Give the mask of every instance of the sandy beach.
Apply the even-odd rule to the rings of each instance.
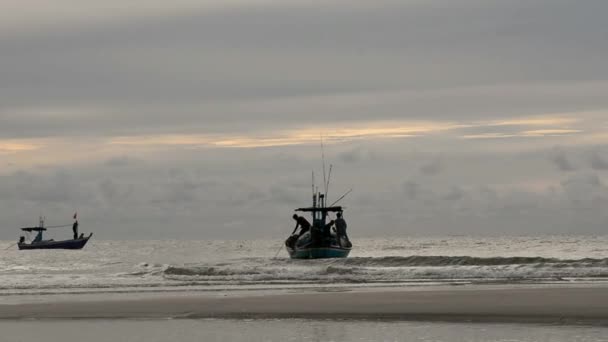
[[[464,322],[557,323],[566,324],[590,324],[608,326],[608,287],[573,288],[486,288],[480,289],[464,288],[413,291],[395,289],[382,291],[316,292],[261,295],[236,295],[216,296],[196,294],[184,296],[144,298],[134,300],[82,301],[69,301],[7,305],[0,305],[0,319],[129,319],[144,318],[148,319],[163,318],[260,318],[353,319]]]

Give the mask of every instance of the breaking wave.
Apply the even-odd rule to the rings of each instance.
[[[192,276],[225,276],[244,275],[248,275],[259,274],[260,272],[253,269],[236,270],[228,268],[216,267],[192,267],[188,268],[180,267],[168,266],[164,271],[165,275]]]
[[[575,260],[535,257],[494,257],[488,258],[464,256],[410,256],[406,257],[394,256],[396,257],[366,258],[352,258],[344,260],[344,264],[350,265],[365,266],[395,267],[404,266],[416,267],[417,266],[492,266],[515,265],[531,265],[536,264],[540,265],[563,266],[575,265],[582,266],[591,266],[608,267],[608,258],[602,259],[596,259],[588,258]]]
[[[324,260],[254,259],[236,261],[219,265],[175,266],[168,266],[162,273],[165,279],[176,281],[195,281],[199,284],[228,284],[317,283],[321,284],[336,283],[389,283],[431,281],[447,282],[460,281],[481,282],[488,281],[516,282],[535,281],[555,281],[583,279],[590,280],[608,279],[608,259],[564,259],[533,257],[501,257],[483,258],[477,257],[411,256],[405,257],[356,258]]]

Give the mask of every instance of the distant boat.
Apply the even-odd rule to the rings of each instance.
[[[309,212],[312,216],[312,226],[310,230],[302,235],[292,234],[285,242],[286,249],[292,259],[311,259],[334,258],[346,258],[352,249],[352,245],[346,234],[339,236],[336,231],[332,231],[331,224],[327,225],[327,218],[329,213],[343,213],[343,207],[339,206],[335,206],[325,207],[325,194],[318,193],[313,196],[313,207],[295,209],[299,212]]]
[[[41,216],[40,222],[38,227],[29,227],[21,228],[21,230],[27,233],[36,232],[36,237],[30,242],[26,242],[25,236],[21,236],[18,245],[19,250],[46,249],[82,249],[93,235],[93,233],[86,237],[82,233],[78,238],[74,239],[56,241],[52,239],[48,240],[43,240],[43,232],[50,228],[55,228],[68,227],[72,225],[48,227],[44,227],[44,220]]]

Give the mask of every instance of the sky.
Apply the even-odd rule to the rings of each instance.
[[[376,1],[176,0],[170,2],[124,1],[27,0],[0,3],[0,240],[18,239],[18,227],[37,224],[39,215],[45,215],[48,225],[70,224],[73,213],[78,212],[81,230],[105,239],[247,239],[284,237],[293,230],[292,209],[311,204],[311,171],[316,173],[317,186],[323,187],[321,139],[327,166],[332,165],[329,201],[353,189],[342,202],[351,238],[434,235],[605,234],[608,224],[608,25],[605,20],[608,4],[605,0],[380,0]]]

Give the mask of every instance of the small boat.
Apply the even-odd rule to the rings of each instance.
[[[18,245],[19,250],[46,249],[82,249],[87,244],[88,240],[92,237],[93,233],[91,233],[86,238],[83,233],[75,239],[64,240],[56,241],[52,239],[48,240],[43,240],[43,232],[50,228],[55,228],[68,227],[72,225],[48,227],[44,227],[44,220],[41,216],[40,222],[38,227],[27,227],[20,229],[28,234],[36,231],[36,237],[28,243],[25,237],[21,235]],[[77,220],[74,224],[77,230],[78,225]]]
[[[292,259],[312,259],[335,258],[346,258],[352,249],[352,245],[345,233],[339,237],[337,231],[331,230],[332,221],[328,224],[326,223],[329,213],[338,213],[342,214],[344,208],[340,206],[335,206],[325,207],[325,194],[318,193],[313,196],[313,207],[299,208],[294,211],[311,213],[312,217],[313,223],[309,231],[299,235],[294,232],[285,242],[286,249]]]

